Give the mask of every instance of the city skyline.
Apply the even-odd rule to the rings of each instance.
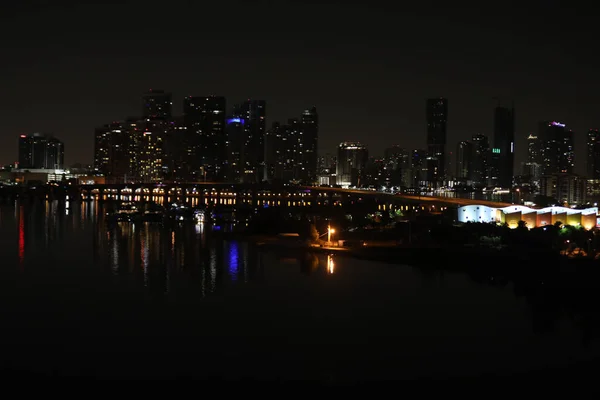
[[[180,99],[191,94],[217,94],[233,102],[249,98],[265,99],[268,104],[267,126],[314,104],[320,111],[320,133],[319,153],[333,152],[341,141],[357,140],[369,145],[371,155],[380,155],[393,143],[411,149],[426,148],[426,126],[423,102],[428,98],[443,96],[449,100],[447,151],[454,151],[456,143],[481,133],[493,138],[493,111],[499,97],[507,107],[513,99],[517,111],[515,172],[526,157],[526,137],[536,132],[539,121],[554,120],[566,123],[575,133],[576,173],[585,173],[585,147],[587,132],[600,126],[595,96],[598,84],[593,71],[597,56],[587,52],[590,38],[585,35],[586,23],[566,32],[531,33],[536,23],[526,16],[513,16],[505,27],[500,24],[509,12],[499,11],[497,15],[474,18],[476,11],[442,8],[436,17],[415,9],[400,13],[392,6],[376,10],[356,5],[312,4],[297,1],[263,7],[234,4],[239,13],[228,15],[227,30],[217,39],[192,39],[216,27],[209,19],[199,26],[173,8],[165,8],[163,29],[146,32],[146,42],[124,24],[107,31],[99,21],[116,12],[125,19],[139,12],[143,17],[148,11],[131,2],[116,9],[85,4],[43,9],[33,14],[24,6],[13,4],[3,16],[1,31],[8,34],[26,21],[32,28],[16,37],[5,34],[7,61],[0,70],[8,79],[0,106],[3,112],[0,163],[15,162],[18,135],[49,131],[66,143],[66,164],[92,162],[94,128],[109,121],[140,114],[139,95],[154,86],[173,93],[174,114],[182,114]],[[273,16],[286,14],[294,21],[311,16],[311,29],[299,32]],[[257,28],[243,38],[238,35],[247,28],[242,16],[253,15],[265,28]],[[352,29],[355,20],[363,20],[370,35]],[[225,16],[226,8],[213,5],[201,9]],[[548,3],[537,15],[550,17],[556,10]],[[150,51],[157,39],[165,49],[158,54]],[[57,24],[79,34],[75,37],[62,30],[48,28]],[[245,46],[253,41],[252,32],[259,36],[257,46]],[[204,57],[189,50],[202,45]],[[442,31],[448,35],[444,41],[435,41]],[[333,22],[339,35],[328,29]],[[585,55],[586,65],[576,62]],[[561,15],[568,16],[570,11],[561,10]],[[31,93],[48,93],[36,97]]]

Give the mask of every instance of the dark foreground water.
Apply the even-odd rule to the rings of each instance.
[[[6,370],[75,375],[146,377],[195,376],[225,379],[249,378],[266,379],[316,379],[331,382],[377,379],[404,379],[426,376],[441,377],[495,372],[507,374],[552,366],[562,366],[594,356],[598,347],[594,341],[583,344],[582,334],[576,322],[566,316],[552,315],[551,329],[535,329],[540,317],[525,299],[514,294],[510,284],[500,288],[474,282],[466,275],[423,271],[409,267],[375,263],[340,257],[263,253],[243,242],[223,241],[209,227],[191,224],[169,227],[146,224],[106,225],[100,204],[62,205],[53,202],[34,205],[5,204],[0,207],[0,301],[2,350],[1,365]]]

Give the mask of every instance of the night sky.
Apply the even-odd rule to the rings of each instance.
[[[517,162],[523,161],[525,136],[537,129],[537,121],[548,119],[564,122],[576,132],[577,172],[584,172],[585,134],[590,127],[600,127],[598,20],[587,6],[581,11],[561,9],[552,2],[539,2],[543,7],[524,6],[522,2],[480,2],[482,8],[462,7],[456,2],[427,2],[427,8],[410,10],[393,2],[283,1],[217,1],[211,2],[148,1],[106,6],[92,3],[51,5],[3,4],[0,13],[0,88],[0,164],[16,161],[18,134],[48,131],[66,142],[66,164],[92,162],[94,128],[104,123],[141,114],[141,94],[151,87],[173,92],[175,112],[180,114],[183,95],[226,95],[229,105],[247,98],[266,99],[268,123],[299,115],[304,108],[315,105],[320,113],[320,153],[332,152],[341,140],[359,140],[367,143],[375,156],[392,143],[412,148],[425,148],[425,98],[443,96],[449,99],[448,150],[455,152],[457,142],[478,133],[491,134],[494,97],[515,101],[517,120]]]

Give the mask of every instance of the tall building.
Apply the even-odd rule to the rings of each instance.
[[[527,157],[527,163],[533,163],[542,164],[542,140],[537,135],[533,134],[529,134],[527,138],[527,148],[528,152]]]
[[[426,100],[426,109],[427,129],[428,173],[427,180],[430,182],[442,182],[446,175],[446,152],[447,128],[448,106],[448,100],[444,98],[436,98]]]
[[[600,131],[597,129],[591,129],[588,131],[587,142],[587,178],[596,180],[600,178]]]
[[[358,142],[342,142],[338,147],[336,173],[337,185],[344,187],[350,187],[361,186],[364,182],[364,172],[368,162],[368,150],[366,146]]]
[[[216,96],[189,96],[184,99],[184,118],[187,128],[190,132],[191,148],[190,153],[193,159],[193,168],[197,176],[202,180],[221,181],[228,180],[226,175],[228,159],[227,150],[226,117],[226,101],[224,97]]]
[[[31,135],[20,135],[19,140],[19,169],[64,169],[64,145],[61,141],[49,134],[35,133]]]
[[[387,180],[391,186],[397,186],[412,187],[411,156],[410,151],[398,145],[395,145],[384,150],[384,164]]]
[[[472,179],[474,184],[478,186],[487,186],[489,182],[489,174],[490,170],[489,166],[490,162],[490,153],[489,140],[487,136],[482,134],[477,134],[472,137],[473,148],[472,167]]]
[[[556,173],[552,174],[541,176],[540,194],[550,197],[561,203],[567,203],[570,205],[585,204],[587,189],[586,187],[587,183],[586,179],[574,174],[568,173]],[[567,221],[560,221],[565,223]]]
[[[162,166],[165,170],[165,179],[172,181],[186,181],[190,180],[190,159],[188,155],[189,149],[189,141],[187,131],[187,127],[182,116],[172,119],[169,123],[165,135],[164,151],[165,161]]]
[[[464,180],[471,180],[473,175],[473,159],[474,147],[472,142],[466,141],[462,141],[457,144],[456,160],[457,178]]]
[[[139,122],[133,136],[136,161],[133,165],[133,174],[140,182],[156,182],[163,181],[168,165],[165,155],[165,140],[169,132],[169,125],[167,121],[157,120],[146,121]]]
[[[514,172],[514,151],[515,129],[515,116],[514,107],[510,109],[505,107],[498,106],[495,110],[494,115],[494,148],[500,151],[493,154],[496,165],[493,167],[496,169],[497,177],[496,185],[505,188],[512,188]]]
[[[137,148],[137,130],[138,120],[131,119],[126,121],[116,121],[98,128],[95,131],[94,160],[94,173],[108,177],[110,182],[122,182],[134,177],[134,172],[138,157]]]
[[[424,185],[427,179],[428,173],[428,166],[427,161],[428,155],[428,151],[424,149],[413,149],[411,159],[412,169],[412,180],[411,187],[415,188],[419,188]]]
[[[245,120],[237,117],[230,117],[226,117],[227,150],[228,156],[228,170],[227,175],[232,182],[242,182],[244,175],[244,162],[245,130]]]
[[[319,119],[316,106],[303,111],[300,120],[300,128],[301,136],[299,154],[300,173],[298,177],[303,183],[308,184],[315,183],[317,179],[318,145]]]
[[[527,161],[522,164],[522,175],[528,179],[529,183],[538,188],[542,171],[543,157],[543,140],[537,135],[532,133],[527,136]]]
[[[167,160],[168,152],[165,145],[166,140],[169,136],[170,122],[162,120],[138,119],[131,118],[124,121],[113,122],[96,129],[95,133],[94,160],[94,173],[106,176],[108,182],[119,183],[136,181],[141,182],[154,182],[161,181],[166,177],[170,177],[172,165]]]
[[[548,175],[558,173],[573,173],[574,165],[574,149],[573,132],[567,129],[565,123],[544,121],[539,123],[539,132],[538,136],[542,141],[542,175]]]
[[[151,89],[143,95],[142,100],[143,101],[142,114],[143,118],[150,119],[168,119],[172,117],[172,95],[162,90],[155,90]]]
[[[266,113],[266,102],[263,100],[249,100],[243,103],[234,107],[233,116],[244,120],[245,138],[244,146],[245,150],[244,180],[251,182],[258,182],[265,179],[266,169],[264,168],[265,154]]]
[[[269,181],[279,181],[283,180],[283,172],[285,163],[285,159],[287,147],[287,140],[286,129],[278,122],[273,122],[271,128],[265,133],[265,164],[267,171],[267,176]]]

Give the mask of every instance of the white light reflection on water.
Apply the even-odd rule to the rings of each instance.
[[[210,290],[209,290],[211,293],[215,291],[216,287],[217,265],[217,258],[216,253],[215,251],[211,249],[210,259],[209,263],[210,275]]]
[[[327,271],[329,274],[333,274],[334,273],[335,265],[333,257],[331,254],[327,256]]]

